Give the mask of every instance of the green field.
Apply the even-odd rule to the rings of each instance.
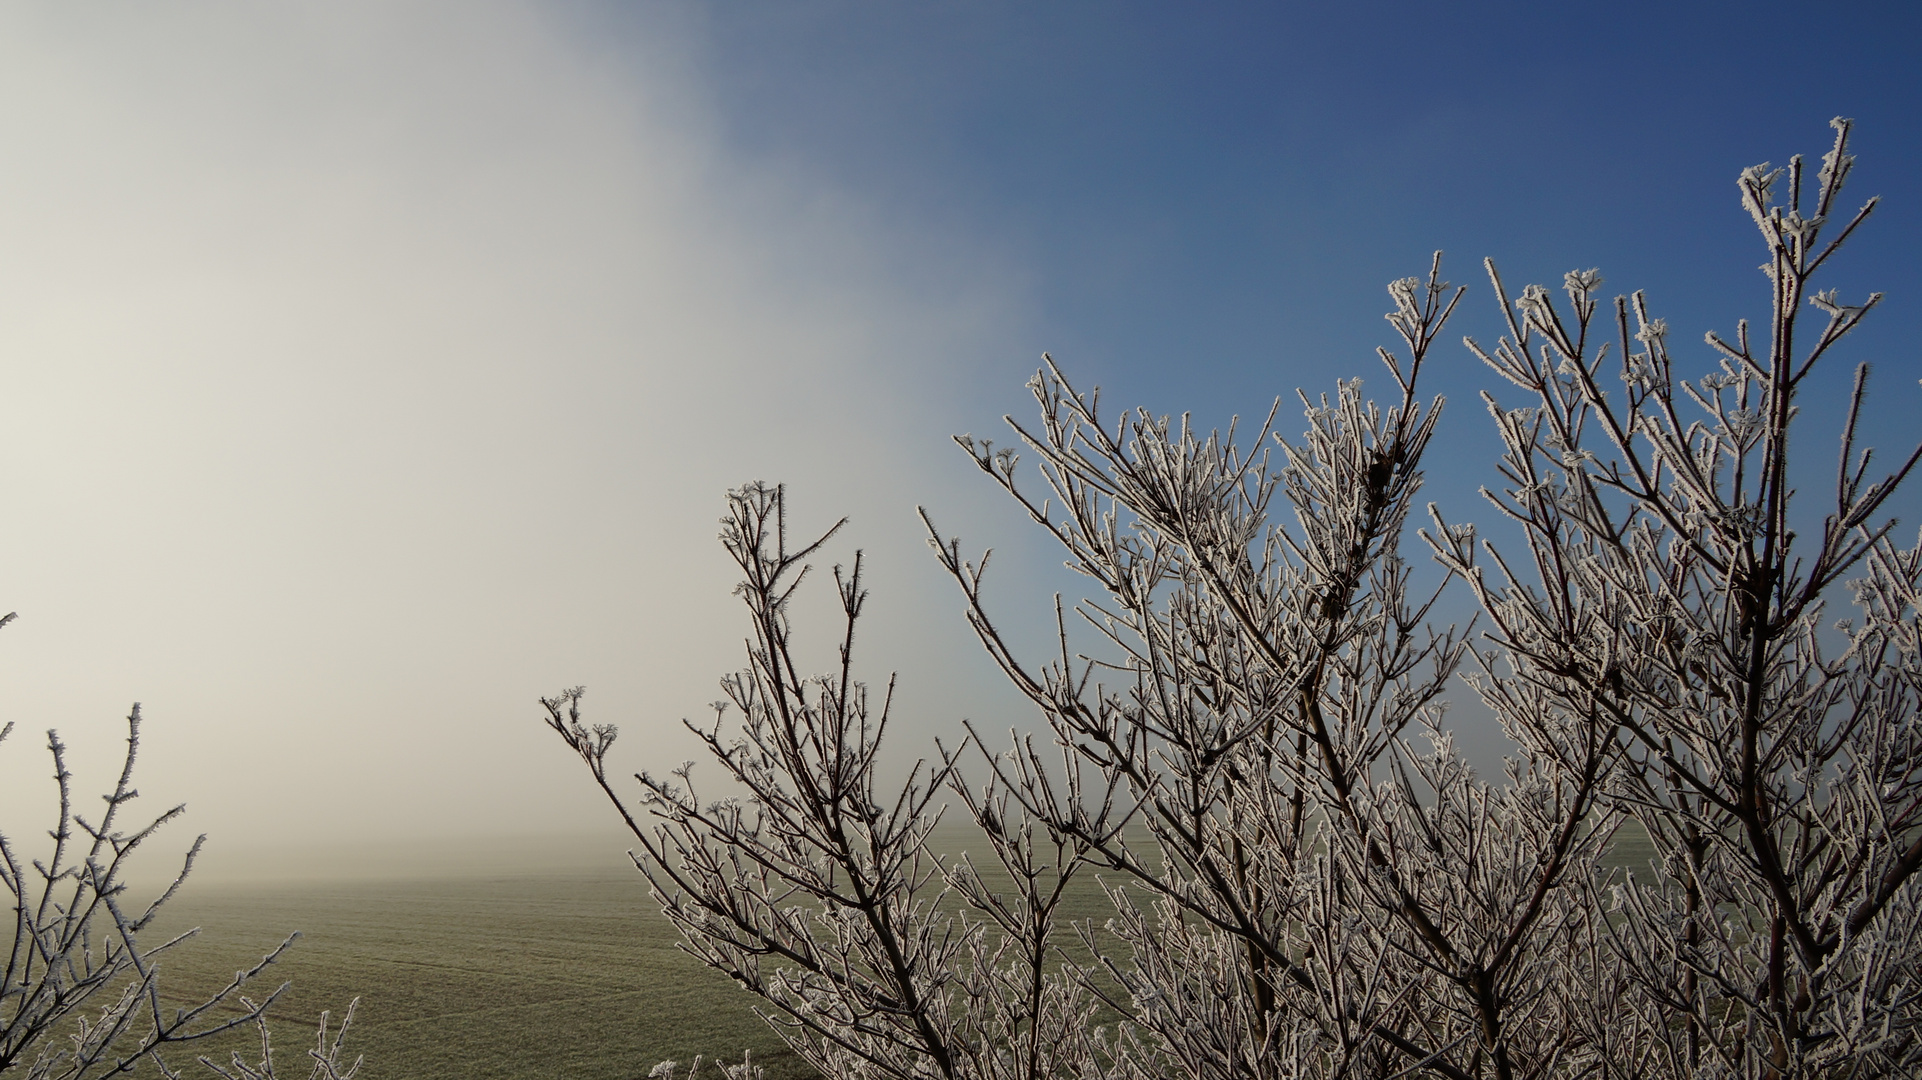
[[[283,1076],[305,1078],[306,1069],[286,1067],[302,1060],[321,1009],[339,1011],[357,994],[361,1000],[348,1046],[365,1055],[364,1080],[573,1077],[589,1080],[641,1077],[659,1060],[750,1049],[775,1077],[811,1075],[749,1011],[751,997],[675,949],[675,935],[648,899],[640,874],[615,864],[604,870],[554,874],[481,875],[301,886],[232,886],[188,891],[177,900],[170,923],[205,928],[165,963],[166,984],[181,990],[214,985],[297,928],[303,937],[263,980],[267,990],[287,979],[295,984],[275,1009],[276,1057]],[[231,1044],[253,1051],[256,1039]]]
[[[677,950],[675,935],[647,895],[643,878],[615,855],[590,859],[504,860],[510,867],[450,863],[407,875],[303,884],[190,884],[168,912],[162,930],[201,926],[203,932],[164,961],[165,982],[183,1002],[187,991],[222,982],[296,929],[303,937],[263,980],[263,992],[287,979],[295,985],[275,1007],[276,1058],[288,1080],[306,1077],[303,1060],[321,1009],[339,1011],[356,995],[362,999],[348,1046],[366,1056],[363,1080],[477,1080],[556,1077],[615,1080],[644,1077],[655,1062],[721,1053],[736,1061],[745,1047],[780,1080],[814,1075],[749,1011],[754,998]],[[1106,901],[1091,889],[1073,903],[1070,918],[1106,917]],[[1616,862],[1645,865],[1645,841],[1634,835],[1617,844]],[[952,852],[968,845],[965,831],[940,834],[936,845]],[[227,1046],[255,1050],[257,1041],[242,1039],[199,1051],[224,1059]]]

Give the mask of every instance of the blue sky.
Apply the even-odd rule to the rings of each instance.
[[[1015,274],[1029,337],[1000,354],[962,358],[938,377],[981,414],[965,426],[985,428],[992,413],[1031,411],[1020,385],[1043,348],[1114,405],[1193,413],[1205,425],[1262,413],[1275,395],[1325,391],[1344,376],[1385,383],[1371,350],[1389,342],[1383,283],[1425,270],[1430,252],[1444,249],[1447,276],[1472,288],[1427,384],[1452,402],[1430,464],[1430,493],[1457,519],[1495,517],[1474,491],[1491,480],[1496,443],[1477,394],[1515,395],[1455,343],[1462,333],[1492,341],[1501,332],[1480,260],[1493,256],[1514,288],[1579,267],[1600,266],[1613,293],[1641,289],[1674,327],[1685,366],[1711,366],[1701,333],[1767,314],[1758,240],[1734,193],[1741,166],[1827,150],[1831,116],[1855,117],[1860,164],[1846,199],[1851,210],[1871,194],[1889,195],[1827,283],[1851,297],[1882,290],[1886,304],[1809,395],[1805,463],[1819,483],[1850,368],[1860,359],[1875,364],[1873,438],[1889,454],[1909,449],[1922,360],[1907,330],[1922,316],[1922,209],[1914,195],[1922,166],[1922,15],[1908,5],[1548,5],[746,4],[602,18],[612,47],[663,22],[690,29],[729,142],[743,154],[849,192],[911,237],[897,272],[931,291],[943,249],[984,250]],[[1486,731],[1465,740],[1485,766],[1501,749]],[[1897,507],[1914,523],[1914,491]]]
[[[1910,5],[1542,5],[746,4],[676,13],[695,28],[726,139],[748,156],[813,174],[939,244],[965,238],[1017,263],[1044,347],[1157,408],[1244,409],[1299,379],[1316,386],[1351,370],[1381,336],[1382,283],[1424,269],[1429,251],[1447,249],[1454,278],[1481,286],[1480,258],[1492,255],[1516,277],[1553,280],[1573,265],[1600,265],[1619,288],[1646,288],[1679,325],[1721,320],[1754,304],[1754,241],[1733,197],[1733,175],[1743,165],[1826,149],[1830,116],[1856,117],[1864,165],[1851,195],[1903,191],[1922,163],[1922,16]],[[1897,196],[1884,207],[1841,275],[1899,297],[1914,292],[1919,211]],[[610,48],[660,19],[613,15]],[[1486,332],[1492,307],[1482,303],[1462,323]],[[1893,306],[1882,327],[1905,321]]]
[[[1458,513],[1486,514],[1473,489],[1486,480],[1496,444],[1476,394],[1504,390],[1453,341],[1500,334],[1481,259],[1493,256],[1513,286],[1600,266],[1611,294],[1643,288],[1698,365],[1711,363],[1699,335],[1765,314],[1759,243],[1734,194],[1741,166],[1827,150],[1830,116],[1855,117],[1860,164],[1847,199],[1889,195],[1827,283],[1851,297],[1882,290],[1886,304],[1805,403],[1826,444],[1848,367],[1871,360],[1877,391],[1906,400],[1922,362],[1903,330],[1922,315],[1922,209],[1908,196],[1922,170],[1922,15],[1913,6],[1394,4],[747,5],[590,13],[613,47],[663,24],[689,31],[728,141],[744,155],[850,193],[909,237],[895,272],[933,292],[947,250],[986,251],[1016,280],[1029,336],[1003,353],[966,358],[940,374],[986,416],[1029,409],[1021,385],[1043,348],[1117,404],[1193,414],[1208,425],[1356,374],[1374,381],[1386,281],[1423,271],[1438,248],[1450,279],[1472,287],[1428,383],[1452,402],[1433,493]],[[1870,419],[1876,442],[1892,453],[1906,441],[1906,406]]]
[[[903,673],[903,756],[972,717],[991,729],[1020,721],[919,540],[916,503],[973,545],[996,545],[1008,618],[1031,627],[1053,589],[1076,586],[946,440],[1032,408],[1022,387],[1044,349],[1108,401],[1217,423],[1358,374],[1377,388],[1387,280],[1420,273],[1442,248],[1447,276],[1471,287],[1454,332],[1498,334],[1480,259],[1494,256],[1514,285],[1599,266],[1612,290],[1646,289],[1686,364],[1709,365],[1700,332],[1766,313],[1759,245],[1733,190],[1744,165],[1825,151],[1834,114],[1858,120],[1851,199],[1886,197],[1828,285],[1888,297],[1808,400],[1813,476],[1823,474],[1847,364],[1878,365],[1867,435],[1891,454],[1915,436],[1922,237],[1922,17],[1904,5],[1282,5],[473,2],[248,6],[210,1],[173,7],[22,5],[0,15],[0,498],[0,605],[23,615],[0,639],[0,709],[22,727],[0,752],[0,779],[41,775],[35,732],[55,723],[104,770],[128,702],[146,702],[148,791],[192,804],[192,824],[241,847],[578,829],[603,813],[537,718],[536,696],[584,681],[595,717],[628,730],[623,767],[665,768],[690,754],[676,722],[700,714],[739,652],[728,569],[712,542],[722,489],[754,476],[791,482],[804,523],[847,514],[873,562],[876,667]],[[1430,464],[1431,495],[1457,517],[1479,517],[1495,443],[1475,396],[1492,378],[1450,338],[1428,385],[1451,400]],[[29,785],[0,781],[0,829],[33,812]],[[1470,750],[1491,764],[1500,743],[1471,732]]]

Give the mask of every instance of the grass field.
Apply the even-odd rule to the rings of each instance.
[[[355,995],[362,999],[348,1046],[366,1056],[362,1080],[533,1080],[550,1077],[615,1080],[643,1077],[659,1061],[720,1053],[737,1062],[744,1048],[778,1080],[814,1075],[749,1011],[754,998],[676,949],[676,936],[648,897],[642,876],[613,856],[592,859],[496,860],[492,864],[451,863],[414,874],[297,884],[220,884],[186,889],[160,929],[200,926],[203,933],[165,960],[165,980],[183,1002],[187,991],[217,985],[297,929],[303,938],[262,980],[262,993],[288,979],[295,985],[274,1009],[276,1052],[282,1077],[299,1080],[320,1010],[340,1012]],[[1646,841],[1624,836],[1612,862],[1644,865]],[[1069,917],[1106,916],[1106,901],[1091,889],[1077,901]],[[256,1051],[251,1036],[199,1050],[222,1060],[231,1047]],[[953,852],[968,844],[965,831],[938,836],[937,846]]]
[[[276,1059],[290,1066],[302,1060],[322,1008],[338,1012],[357,994],[361,1000],[348,1046],[365,1055],[364,1080],[573,1077],[594,1080],[640,1077],[660,1060],[751,1048],[775,1077],[810,1075],[749,1011],[750,996],[674,949],[676,937],[646,895],[640,875],[618,865],[559,876],[527,874],[448,876],[425,880],[356,881],[329,885],[223,887],[189,892],[178,899],[171,922],[204,927],[201,935],[166,962],[168,984],[182,990],[212,986],[298,928],[303,937],[264,979],[266,991],[288,979],[295,985],[275,1007]],[[305,1077],[306,1069],[282,1066],[282,1076]],[[251,1051],[250,1038],[232,1044]]]

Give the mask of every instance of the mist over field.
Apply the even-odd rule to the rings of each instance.
[[[210,831],[209,875],[234,864],[225,850],[334,850],[506,833],[598,835],[607,815],[539,721],[538,696],[579,682],[633,745],[684,757],[672,732],[702,711],[739,652],[728,570],[713,541],[724,489],[759,476],[791,481],[807,528],[852,514],[872,547],[878,609],[898,613],[880,653],[895,662],[966,642],[958,620],[908,617],[932,584],[911,511],[918,498],[972,507],[978,494],[933,499],[966,471],[939,434],[968,424],[949,391],[985,367],[1017,386],[1034,350],[1010,272],[955,230],[883,218],[827,184],[729,149],[702,79],[700,17],[668,13],[617,45],[597,38],[576,9],[489,3],[80,9],[51,5],[10,8],[0,35],[0,352],[6,375],[4,605],[22,616],[0,639],[0,708],[20,725],[0,755],[0,811],[10,826],[52,813],[42,730],[59,726],[87,784],[108,782],[132,701],[148,718],[139,779],[147,804],[191,803],[175,842]],[[966,701],[965,678],[986,670],[970,651],[957,672],[930,670],[904,692],[912,703],[932,684]]]

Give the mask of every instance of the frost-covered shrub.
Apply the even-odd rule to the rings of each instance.
[[[292,942],[292,937],[206,1000],[186,1005],[164,1004],[158,961],[193,933],[143,945],[141,936],[187,877],[206,837],[195,840],[170,886],[143,907],[128,907],[123,872],[134,853],[185,809],[178,805],[135,828],[122,827],[130,802],[139,796],[131,782],[140,741],[141,715],[137,703],[128,716],[127,749],[121,773],[98,818],[91,821],[75,804],[64,744],[53,730],[47,734],[59,796],[59,815],[48,835],[52,847],[41,857],[24,856],[15,841],[0,831],[0,890],[7,892],[12,925],[11,946],[0,973],[0,1075],[20,1070],[28,1080],[69,1080],[120,1073],[147,1058],[166,1068],[161,1053],[257,1020],[286,987],[282,986],[256,1003],[240,996],[240,988],[271,965]],[[8,722],[0,731],[2,741],[14,728]]]
[[[143,907],[128,907],[124,871],[138,850],[185,810],[180,804],[135,827],[122,825],[138,792],[132,785],[143,719],[137,702],[128,715],[127,747],[120,774],[97,819],[91,821],[76,805],[65,745],[54,730],[46,733],[60,805],[47,850],[37,858],[0,830],[0,890],[6,891],[12,926],[11,946],[0,969],[0,1074],[32,1080],[70,1080],[123,1074],[145,1063],[171,1079],[181,1075],[167,1064],[168,1054],[252,1023],[260,1031],[262,1059],[250,1065],[236,1052],[227,1068],[199,1056],[200,1064],[227,1080],[276,1080],[265,1014],[288,987],[285,983],[257,1001],[241,993],[294,943],[296,933],[206,999],[184,1003],[161,988],[160,961],[198,932],[191,931],[156,942],[144,933],[186,880],[207,837],[195,839],[170,885]],[[339,1060],[353,1005],[329,1043],[324,1012],[310,1080],[351,1080],[359,1062],[343,1068]],[[0,743],[13,733],[14,723],[0,724]],[[16,618],[11,612],[0,619],[1,628]]]
[[[1803,161],[1744,171],[1739,188],[1768,249],[1769,324],[1709,338],[1720,365],[1695,382],[1675,374],[1665,327],[1639,293],[1605,304],[1593,270],[1512,295],[1488,266],[1508,332],[1493,347],[1467,343],[1523,400],[1485,399],[1506,447],[1490,500],[1527,538],[1506,553],[1429,506],[1421,545],[1483,610],[1480,638],[1427,625],[1436,593],[1415,593],[1403,546],[1441,401],[1422,402],[1416,386],[1461,291],[1430,275],[1390,285],[1399,350],[1380,352],[1399,394],[1379,405],[1350,382],[1304,404],[1308,429],[1292,442],[1273,429],[1279,406],[1248,446],[1143,412],[1107,417],[1049,361],[1032,383],[1041,420],[1014,430],[1037,461],[1045,496],[1032,494],[1014,452],[963,436],[959,442],[1099,590],[1074,613],[1107,642],[1100,661],[1074,655],[1063,615],[1060,655],[1038,663],[1018,655],[988,613],[980,561],[928,524],[981,642],[1051,733],[962,767],[975,732],[898,790],[880,791],[874,767],[890,704],[855,678],[852,651],[862,606],[861,559],[836,574],[845,623],[838,669],[804,677],[794,662],[786,603],[822,542],[790,548],[783,490],[755,483],[730,494],[722,541],[741,569],[753,640],[712,726],[695,728],[730,783],[723,798],[698,795],[689,767],[641,780],[638,805],[622,800],[604,772],[614,728],[582,723],[577,689],[546,701],[547,721],[581,755],[639,840],[641,866],[693,953],[764,998],[770,1019],[801,1056],[832,1077],[1765,1077],[1906,1075],[1922,1067],[1917,991],[1922,991],[1922,676],[1916,606],[1922,547],[1900,550],[1878,512],[1917,458],[1874,480],[1853,436],[1867,376],[1858,368],[1832,503],[1815,529],[1792,515],[1787,455],[1798,390],[1880,297],[1851,305],[1810,282],[1876,203],[1838,218],[1850,125],[1838,119],[1835,145],[1807,185]],[[1460,674],[1515,743],[1499,783],[1477,778],[1453,747],[1443,690]],[[944,799],[966,808],[1013,888],[990,889],[971,864],[939,865],[926,841]],[[1097,871],[1115,908],[1106,928],[1075,927],[1094,963],[1062,952],[1061,901],[1073,878]],[[1660,858],[1650,872],[1610,877],[1599,856],[1627,820],[1647,831]],[[1827,603],[1846,587],[1857,614],[1829,633]]]

